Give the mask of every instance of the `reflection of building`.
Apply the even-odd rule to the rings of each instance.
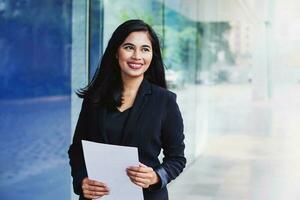
[[[251,32],[252,27],[250,24],[238,22],[231,22],[230,25],[231,25],[231,29],[228,34],[228,41],[230,46],[230,50],[232,51],[235,56],[235,63],[237,67],[251,67],[251,60],[252,48],[251,44],[252,44]]]
[[[229,41],[231,51],[237,55],[244,56],[250,55],[251,53],[251,25],[249,24],[238,22],[230,22],[231,29],[229,33],[228,34],[228,43]]]

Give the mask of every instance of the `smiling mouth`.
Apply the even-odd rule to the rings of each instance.
[[[128,66],[132,69],[136,70],[141,68],[143,65],[144,64],[136,63],[128,63]]]

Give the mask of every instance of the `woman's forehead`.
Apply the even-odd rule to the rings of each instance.
[[[133,32],[128,35],[124,41],[123,44],[126,43],[131,43],[135,45],[147,45],[151,46],[152,44],[151,42],[149,33],[145,31],[136,31],[138,32]]]

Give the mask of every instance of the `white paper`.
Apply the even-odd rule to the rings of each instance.
[[[138,158],[138,152],[136,147],[130,147],[105,144],[93,142],[82,140],[83,151],[88,175],[90,179],[99,181],[105,183],[110,189],[110,194],[102,197],[101,200],[121,200],[143,200],[143,196],[142,189],[131,182],[129,178],[126,173],[126,168],[130,166],[138,166],[139,163]]]

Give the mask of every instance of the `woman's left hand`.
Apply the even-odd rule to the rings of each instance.
[[[127,174],[132,182],[137,185],[143,188],[147,188],[151,185],[155,184],[159,182],[159,178],[155,171],[153,170],[154,169],[143,164],[138,165],[140,166],[131,166],[127,168]]]

